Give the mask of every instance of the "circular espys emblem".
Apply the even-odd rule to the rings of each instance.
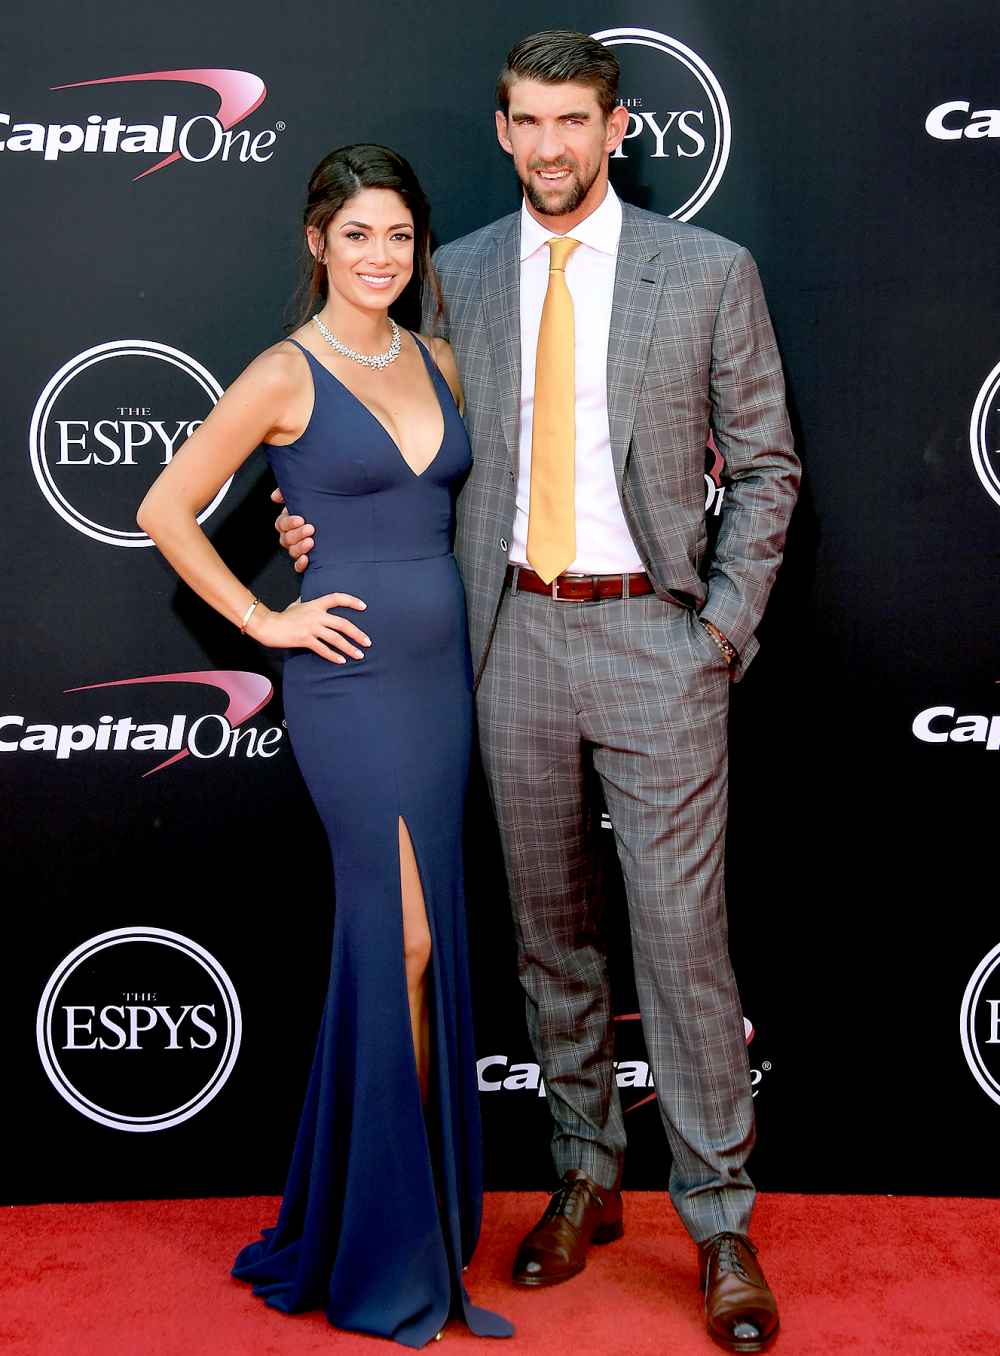
[[[675,38],[656,31],[638,28],[613,28],[592,35],[596,40],[613,49],[621,65],[620,97],[629,113],[629,127],[621,146],[612,157],[612,162],[642,157],[652,161],[668,161],[670,168],[669,186],[676,204],[666,215],[687,222],[701,210],[715,192],[725,172],[732,140],[730,112],[721,84],[702,57]]]
[[[78,532],[112,546],[147,547],[154,543],[135,524],[136,511],[149,486],[221,397],[223,388],[201,363],[179,350],[153,340],[115,340],[88,349],[67,361],[48,381],[37,400],[30,425],[29,446],[32,469],[44,497],[59,516]],[[203,523],[221,503],[233,481],[231,476],[197,519]]]
[[[1000,943],[980,961],[966,988],[961,1006],[961,1044],[970,1070],[984,1092],[1000,1106]]]
[[[989,496],[1000,506],[1000,362],[990,373],[981,387],[974,406],[970,426],[970,449],[976,474]]]
[[[192,1118],[217,1096],[233,1070],[240,1046],[242,1026],[240,1005],[233,984],[219,962],[199,944],[173,931],[152,927],[126,927],[107,931],[84,942],[62,960],[45,987],[37,1012],[36,1039],[43,1068],[58,1093],[81,1114],[108,1128],[139,1133],[164,1130]]]

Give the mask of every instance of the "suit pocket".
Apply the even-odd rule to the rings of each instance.
[[[691,609],[689,613],[689,629],[696,633],[692,639],[696,650],[709,668],[716,668],[728,675],[730,671],[730,666],[725,657],[701,621],[697,612]]]

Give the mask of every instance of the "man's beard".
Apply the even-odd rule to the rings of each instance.
[[[585,184],[571,166],[547,166],[544,168],[570,168],[571,178],[561,197],[555,198],[551,194],[557,190],[551,190],[547,199],[542,196],[530,174],[526,180],[522,179],[522,184],[531,206],[542,215],[559,216],[569,215],[578,209],[586,197],[597,178],[597,168]]]

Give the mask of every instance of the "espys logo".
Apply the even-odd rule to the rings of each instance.
[[[152,340],[115,340],[91,348],[70,359],[49,380],[37,400],[30,425],[29,448],[32,469],[46,501],[71,527],[95,540],[121,547],[149,547],[153,541],[135,525],[135,512],[154,478],[206,417],[222,394],[222,387],[202,364],[179,350]],[[219,506],[232,484],[231,476],[197,519],[203,523]]]
[[[256,74],[240,70],[193,68],[129,74],[52,86],[53,91],[150,82],[176,82],[208,88],[219,100],[215,113],[200,113],[183,121],[178,113],[161,114],[157,123],[141,122],[130,124],[120,116],[106,117],[95,111],[82,122],[40,123],[14,120],[10,113],[0,113],[0,152],[40,154],[45,162],[54,162],[69,154],[157,154],[162,158],[133,177],[137,181],[180,160],[196,163],[214,160],[263,163],[271,159],[278,134],[286,125],[279,121],[274,128],[256,132],[231,130],[260,106],[266,96],[266,86]]]
[[[141,774],[146,778],[190,756],[206,761],[222,757],[271,758],[277,753],[285,731],[279,727],[240,730],[240,726],[263,708],[273,695],[273,686],[265,676],[243,671],[204,671],[156,675],[110,681],[66,690],[67,694],[91,692],[106,689],[192,684],[224,693],[228,703],[223,713],[209,712],[193,717],[188,713],[173,713],[160,720],[138,720],[132,715],[101,714],[96,720],[67,723],[29,723],[29,718],[19,714],[0,715],[0,754],[49,753],[58,761],[69,760],[82,754],[101,755],[154,751],[170,755]]]
[[[980,390],[975,402],[970,423],[970,448],[976,473],[988,495],[1000,506],[1000,362],[988,375]]]
[[[654,161],[670,160],[668,182],[678,204],[668,215],[677,220],[690,221],[712,196],[723,177],[730,152],[732,136],[729,109],[721,85],[702,57],[676,39],[655,31],[637,28],[616,28],[593,34],[595,39],[616,50],[622,68],[621,97],[631,119],[623,142],[611,161],[644,156]]]
[[[934,139],[943,141],[974,140],[990,138],[1000,138],[1000,109],[984,109],[973,111],[969,100],[955,100],[942,103],[931,110],[925,120],[925,131]]]
[[[982,960],[971,977],[964,994],[961,1008],[960,1029],[962,1048],[971,1072],[985,1093],[995,1102],[1000,1104],[1000,945],[996,945]]]
[[[529,1091],[542,1098],[547,1097],[546,1089],[540,1066],[534,1062],[513,1063],[507,1055],[498,1054],[480,1058],[477,1062],[478,1086],[480,1093]],[[647,1058],[629,1060],[616,1058],[614,1065],[616,1084],[620,1091],[631,1089],[639,1091],[639,1095],[631,1098],[624,1107],[625,1114],[629,1114],[655,1102],[653,1077]],[[763,1060],[759,1066],[750,1069],[752,1096],[756,1097],[764,1076],[771,1071],[772,1066],[770,1060]],[[641,1015],[636,1012],[618,1015],[614,1018],[615,1024],[639,1024]],[[743,1017],[745,1039],[748,1047],[754,1039],[755,1030],[749,1019]]]
[[[81,1114],[109,1128],[138,1133],[164,1130],[193,1117],[218,1095],[233,1070],[240,1047],[242,1026],[240,1005],[231,980],[217,960],[199,944],[175,932],[160,928],[125,927],[103,933],[81,944],[61,961],[46,985],[37,1012],[36,1039],[43,1068],[58,1093]]]

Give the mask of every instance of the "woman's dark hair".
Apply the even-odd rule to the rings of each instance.
[[[410,211],[414,224],[414,276],[392,309],[415,305],[418,314],[421,292],[429,286],[436,303],[436,314],[441,315],[443,304],[440,283],[431,260],[430,209],[428,201],[411,166],[404,158],[389,148],[375,144],[354,144],[335,149],[318,164],[310,177],[303,226],[316,228],[323,239],[331,220],[351,198],[365,189],[386,189],[397,193]],[[301,279],[293,301],[296,320],[287,328],[294,329],[307,321],[327,296],[328,283],[325,265],[317,261],[304,243]]]
[[[507,116],[511,86],[518,80],[534,80],[549,84],[570,82],[593,87],[605,120],[617,105],[620,71],[618,60],[610,49],[586,34],[568,30],[553,30],[532,34],[519,41],[509,52],[497,83],[497,107]]]

